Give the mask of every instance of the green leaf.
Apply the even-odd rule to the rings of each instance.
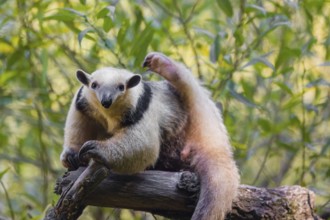
[[[270,68],[271,68],[274,72],[275,68],[265,57],[258,57],[254,58],[242,67],[242,69],[243,69],[251,65],[253,65],[257,63],[262,63]]]
[[[236,29],[234,33],[234,36],[236,41],[235,43],[239,46],[241,46],[244,42],[245,39],[244,38],[242,34],[242,31],[238,29]]]
[[[233,9],[231,4],[229,0],[217,0],[217,3],[220,8],[228,17],[232,17],[233,15]]]
[[[43,49],[42,52],[41,56],[42,70],[42,82],[43,86],[46,86],[47,81],[48,65],[48,54],[46,49]]]
[[[217,62],[220,52],[220,36],[217,34],[215,37],[213,44],[211,45],[210,54],[210,59],[212,63],[213,61],[213,63]]]
[[[286,26],[290,28],[291,28],[292,24],[290,21],[277,21],[279,22],[275,22],[272,24],[272,28],[273,28],[281,26]]]
[[[0,6],[7,2],[9,0],[0,0]]]
[[[110,30],[114,25],[112,19],[108,17],[104,17],[103,28],[103,29],[105,32],[109,32]]]
[[[279,53],[276,60],[275,65],[275,69],[278,70],[280,66],[281,66],[293,60],[293,59],[297,59],[299,58],[301,54],[301,50],[297,48],[290,48],[285,45],[282,45]]]
[[[301,104],[301,98],[300,96],[296,96],[290,99],[290,100],[283,104],[282,110],[287,110],[291,109],[296,106],[300,104]]]
[[[81,42],[85,35],[89,32],[93,31],[94,30],[90,27],[88,28],[87,28],[79,33],[78,36],[78,41],[80,46],[81,46]]]
[[[256,93],[256,85],[254,83],[247,79],[242,79],[240,82],[241,87],[242,85],[244,95],[250,100],[253,99],[253,98]]]
[[[324,144],[320,153],[320,155],[325,155],[329,147],[330,150],[330,138],[327,138],[327,142]]]
[[[330,82],[329,82],[326,80],[322,78],[320,78],[316,80],[308,83],[306,86],[308,88],[309,88],[317,86],[329,86],[330,88]]]
[[[64,8],[64,10],[66,10],[72,13],[81,17],[84,17],[87,16],[83,13],[78,11],[71,8]]]
[[[63,21],[64,25],[68,27],[70,30],[76,34],[79,34],[80,33],[80,29],[75,26],[74,21],[73,23],[71,19],[70,21]]]
[[[232,65],[233,63],[232,58],[230,54],[225,54],[223,57],[223,59],[227,64]]]
[[[283,142],[278,139],[276,141],[277,147],[278,145],[281,149],[282,148],[287,151],[294,152],[298,152],[296,151],[300,148],[296,148],[292,142],[292,144],[288,144]]]
[[[281,88],[281,89],[285,91],[291,95],[293,95],[293,93],[291,89],[284,83],[280,82],[275,82],[275,84]]]
[[[262,131],[269,132],[270,132],[272,127],[270,122],[268,120],[261,118],[259,118],[257,122],[259,126],[264,130]]]
[[[104,8],[97,13],[97,17],[98,19],[108,17],[112,19],[113,19],[115,11],[115,6],[108,6]]]
[[[110,49],[114,49],[114,43],[108,38],[105,39],[105,44],[106,48]]]
[[[6,85],[9,85],[9,83],[14,81],[17,76],[17,72],[15,71],[6,71],[5,73],[1,73],[0,76],[0,85],[2,85],[2,87]],[[1,95],[0,102],[3,97],[4,99],[4,94],[1,94]]]
[[[68,11],[66,10],[61,9],[56,13],[51,15],[43,18],[43,20],[54,20],[66,22],[64,21],[70,21],[74,20],[74,19],[76,16]]]
[[[147,32],[146,33],[144,39],[141,41],[140,48],[137,52],[135,62],[134,61],[135,66],[140,66],[144,58],[144,56],[147,52],[148,47],[150,44],[153,38],[154,31],[151,27],[150,30]]]
[[[253,4],[247,4],[245,9],[246,9],[247,12],[252,11],[262,12],[261,13],[262,15],[266,15],[267,13],[266,9],[260,6]]]
[[[7,67],[10,68],[22,60],[22,61],[21,65],[24,61],[24,59],[21,59],[24,57],[24,53],[27,52],[23,49],[25,48],[20,47],[22,48],[20,48],[11,54],[8,58],[7,63]]]
[[[126,46],[122,44],[124,43],[122,42],[125,42],[125,39],[128,28],[130,24],[128,20],[124,20],[122,23],[121,27],[118,32],[117,37],[117,41],[121,48],[123,48]]]
[[[259,106],[247,98],[242,94],[237,92],[232,88],[233,89],[229,89],[229,93],[238,101],[249,107],[256,108],[260,107]]]
[[[8,172],[9,168],[6,168],[6,169],[0,172],[0,181],[4,175]]]
[[[86,0],[79,0],[79,1],[81,4],[86,5]]]
[[[98,19],[103,18],[107,16],[108,16],[109,12],[109,9],[106,7],[104,8],[97,13],[97,17]]]
[[[149,23],[140,34],[136,37],[132,43],[132,48],[130,54],[131,55],[135,57],[143,56],[145,55],[141,52],[143,51],[146,51],[147,47],[151,41],[153,34],[153,29],[151,25],[151,23]]]

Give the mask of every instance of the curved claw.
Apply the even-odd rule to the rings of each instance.
[[[106,156],[105,157],[105,152],[104,152],[102,147],[100,147],[98,142],[96,141],[87,141],[82,147],[79,152],[79,154],[78,156],[80,161],[85,162],[83,163],[88,163],[90,159],[92,159],[97,162],[102,164],[109,168],[109,163]]]
[[[96,146],[95,142],[89,141],[85,143],[80,150],[78,154],[78,156],[79,160],[84,162],[88,163],[91,158],[92,158],[93,152],[96,148]]]
[[[173,61],[162,53],[154,52],[150,52],[145,58],[143,63],[143,67],[147,67],[149,71],[150,70],[162,76],[167,80],[170,81],[174,81],[178,80],[179,76],[178,75],[178,70],[177,66],[174,61]]]
[[[78,152],[77,152],[72,148],[68,147],[62,152],[61,156],[61,160],[64,167],[68,168],[69,171],[71,171],[75,170],[79,168],[79,166],[83,166],[84,164],[80,162],[78,156]]]
[[[80,165],[80,162],[78,157],[78,153],[71,153],[73,154],[69,154],[67,157],[67,159],[66,159],[69,164],[68,170],[71,171],[78,169]]]
[[[150,70],[151,65],[151,61],[153,56],[153,54],[150,54],[146,56],[144,60],[142,65],[144,69],[145,68],[148,67]]]

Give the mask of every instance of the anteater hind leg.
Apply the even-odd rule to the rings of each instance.
[[[201,100],[205,100],[204,96],[205,92],[191,73],[183,64],[174,61],[161,53],[155,52],[151,52],[146,56],[144,61],[143,66],[148,68],[163,77],[172,84],[181,96],[183,103],[189,110],[191,115],[198,116],[194,113],[194,109],[200,108],[196,105],[196,103],[200,103]],[[191,152],[193,143],[189,140],[181,153],[181,159],[186,160],[189,156]],[[190,134],[190,131],[187,131],[188,140],[192,139],[188,136],[197,136],[194,134]],[[190,120],[189,124],[192,125]]]
[[[198,105],[196,107],[196,103],[200,103],[201,100],[205,100],[204,96],[205,92],[191,73],[183,64],[174,61],[161,53],[155,52],[150,52],[146,57],[144,61],[143,66],[148,68],[163,77],[173,85],[182,97],[183,104],[187,107],[192,115],[196,116],[198,115],[194,113],[194,109],[199,108]],[[191,141],[187,141],[186,145],[181,153],[181,159],[186,160],[189,156],[191,152],[193,143]],[[196,136],[195,134],[191,134],[187,131],[188,140],[192,139],[188,136]],[[190,126],[192,125],[190,119]]]

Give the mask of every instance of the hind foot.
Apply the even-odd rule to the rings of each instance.
[[[163,54],[162,53],[154,52],[150,52],[145,58],[143,63],[143,67],[146,67],[150,70],[162,76],[167,80],[171,82],[177,81],[179,78],[179,73],[177,64],[172,60]]]

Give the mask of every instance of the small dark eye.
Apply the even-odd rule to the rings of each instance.
[[[120,91],[124,91],[125,88],[123,84],[120,84],[118,87],[118,88]]]
[[[97,85],[96,81],[95,83],[94,81],[91,85],[92,90],[93,89],[96,89]]]

